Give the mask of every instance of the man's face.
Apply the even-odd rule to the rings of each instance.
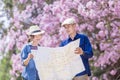
[[[64,27],[65,28],[67,33],[69,34],[67,35],[70,35],[76,32],[75,27],[77,25],[73,24],[65,24]]]

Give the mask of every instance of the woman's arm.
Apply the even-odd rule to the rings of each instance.
[[[27,66],[31,58],[33,58],[33,55],[31,53],[31,49],[29,45],[25,45],[22,50],[21,52],[21,56],[22,64],[23,66]]]
[[[24,65],[27,66],[31,58],[33,58],[33,56],[30,52],[28,55],[28,56],[23,62]]]

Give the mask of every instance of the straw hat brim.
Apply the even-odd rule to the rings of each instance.
[[[46,32],[42,30],[43,31],[32,33],[26,33],[29,35],[37,35],[44,34]]]

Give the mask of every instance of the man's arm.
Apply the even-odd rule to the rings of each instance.
[[[90,42],[87,36],[85,36],[84,39],[84,43],[83,52],[83,56],[87,58],[91,58],[93,55],[92,47]]]

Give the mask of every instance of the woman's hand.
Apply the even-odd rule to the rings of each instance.
[[[23,62],[25,66],[27,66],[31,58],[32,60],[33,56],[30,52],[28,55],[28,57],[23,61],[25,62]]]
[[[33,56],[30,52],[28,55],[29,60],[33,58]]]
[[[82,48],[78,47],[75,49],[75,54],[78,54],[83,55],[83,51]]]

